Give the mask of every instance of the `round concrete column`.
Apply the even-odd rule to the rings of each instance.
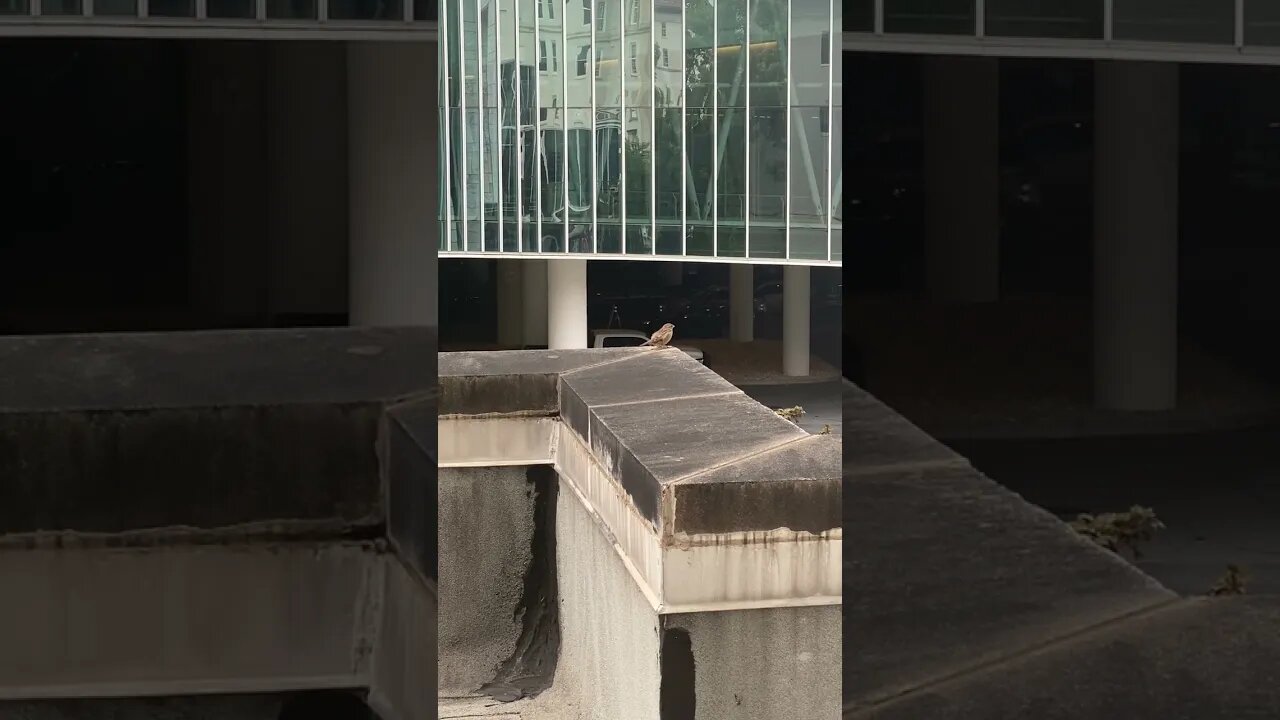
[[[810,367],[810,268],[806,266],[786,265],[784,269],[783,284],[783,367],[784,375],[791,377],[808,376]]]
[[[436,251],[439,232],[435,204],[422,199],[436,197],[437,177],[435,120],[439,111],[435,83],[419,80],[435,75],[437,48],[430,43],[355,43],[347,46],[349,250],[349,316],[351,325],[411,326],[437,323]]]
[[[520,261],[523,267],[523,311],[524,343],[528,345],[543,346],[548,345],[548,264],[546,260],[532,259]]]
[[[747,264],[730,264],[730,275],[729,301],[730,307],[730,339],[735,342],[751,342],[754,338],[754,266]]]
[[[524,314],[522,309],[524,305],[523,280],[523,261],[514,259],[498,259],[496,263],[495,277],[497,313],[497,340],[500,345],[509,348],[517,348],[529,341],[523,331]]]
[[[999,217],[998,62],[995,58],[977,57],[929,56],[922,58],[924,93],[924,147],[926,246],[926,278],[930,295],[942,302],[990,302],[999,299]]]
[[[553,349],[579,349],[587,347],[587,304],[586,259],[563,258],[547,260],[548,336],[548,348]]]
[[[1120,61],[1095,62],[1095,126],[1094,338],[1095,402],[1104,409],[1139,411],[1169,410],[1175,407],[1177,391],[1177,255],[1179,107],[1178,64],[1172,63]]]

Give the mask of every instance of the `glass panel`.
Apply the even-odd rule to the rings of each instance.
[[[652,158],[651,153],[653,122],[653,48],[651,0],[625,0],[628,6],[626,33],[626,70],[624,74],[625,112],[623,123],[626,140],[625,172],[626,196],[626,253],[652,253]]]
[[[596,172],[597,252],[621,253],[621,177],[620,170],[622,154],[621,130],[622,76],[623,68],[620,51],[622,44],[622,0],[612,0],[597,5],[595,63],[596,114],[595,118]]]
[[[654,173],[656,248],[657,254],[672,255],[681,254],[683,245],[681,234],[682,203],[681,199],[684,162],[682,151],[683,121],[680,105],[684,92],[681,68],[681,45],[684,34],[682,20],[682,0],[654,0],[654,20],[659,29],[654,38],[655,53],[654,72]]]
[[[330,19],[337,20],[403,20],[403,11],[402,0],[329,0],[328,10]]]
[[[816,50],[821,35],[829,31],[831,5],[823,0],[793,0],[790,63],[791,90],[788,207],[790,230],[790,257],[802,259],[826,259],[825,213],[827,193],[828,142],[824,130],[830,74],[837,68],[830,67]]]
[[[455,2],[449,9],[443,28],[444,36],[442,51],[446,51],[447,96],[446,103],[449,135],[447,149],[448,209],[450,226],[449,241],[451,250],[462,250],[461,240],[463,236],[460,218],[463,166],[461,135],[461,114],[459,108],[462,96],[460,67],[458,6]]]
[[[741,257],[745,255],[746,91],[746,33],[745,0],[720,0],[717,22],[717,79],[718,123],[716,143],[716,212],[718,232],[718,256]]]
[[[413,20],[420,22],[429,22],[436,21],[438,12],[437,0],[413,0],[415,4],[413,8]]]
[[[574,108],[570,110],[567,154],[569,163],[568,176],[570,226],[569,231],[570,252],[591,252],[592,166],[593,136],[590,124],[590,108]],[[571,96],[576,91],[571,86]]]
[[[716,41],[715,14],[712,0],[686,0],[686,36],[685,45],[687,69],[685,81],[686,106],[684,127],[686,156],[684,202],[688,229],[687,252],[692,255],[713,255],[713,211],[715,142],[713,77]]]
[[[137,16],[137,10],[136,0],[96,0],[93,9],[94,15],[99,16]]]
[[[785,258],[786,245],[787,111],[787,72],[788,2],[784,0],[754,0],[750,20],[750,66],[748,186],[749,252],[752,257]]]
[[[475,0],[460,0],[462,27],[459,42],[463,58],[463,102],[465,106],[465,126],[455,137],[455,142],[464,144],[465,162],[465,189],[466,249],[471,252],[483,249],[483,229],[479,221],[482,203],[481,166],[481,136],[479,38],[479,26]]]
[[[1276,3],[1271,0],[1246,0],[1244,11],[1244,39],[1246,45],[1280,45],[1280,3]]]
[[[1230,44],[1234,42],[1234,3],[1226,0],[1114,0],[1113,19],[1113,35],[1115,39],[1219,43]]]
[[[885,31],[891,33],[935,34],[958,34],[969,35],[974,33],[976,28],[974,6],[974,0],[884,0],[884,23]]]
[[[155,17],[194,17],[195,13],[194,0],[150,0],[148,7],[149,15]]]
[[[41,14],[49,16],[64,15],[81,15],[83,11],[80,0],[44,0],[41,5]],[[3,7],[3,3],[0,3],[0,13],[4,12]]]
[[[848,0],[843,4],[848,6],[845,13],[843,28],[840,23],[835,24],[837,31],[844,30],[862,32],[874,32],[874,0]]]
[[[988,35],[995,36],[1064,38],[1103,38],[1103,0],[987,0],[985,30]]]
[[[30,13],[28,0],[0,0],[0,15],[23,15]]]
[[[211,18],[255,18],[256,9],[254,0],[207,0],[206,9],[207,16]]]
[[[520,181],[517,214],[521,244],[524,251],[535,252],[538,248],[540,180],[538,172],[538,123],[540,122],[537,103],[539,90],[537,66],[539,49],[535,33],[538,0],[513,0],[518,7],[519,35],[518,39],[519,77],[519,106],[517,135]]]
[[[268,17],[274,19],[313,19],[318,16],[316,0],[267,0],[266,12]]]
[[[498,154],[499,124],[499,80],[501,64],[497,56],[497,12],[489,0],[480,0],[480,39],[481,97],[482,116],[480,145],[482,152],[483,176],[481,190],[481,210],[483,218],[483,248],[487,251],[500,250],[499,200],[498,196],[500,164]]]
[[[832,208],[831,232],[828,242],[832,244],[831,254],[832,260],[837,258],[834,245],[840,234],[837,230],[839,224],[838,215],[839,211],[838,205],[842,196],[841,184],[843,154],[842,143],[843,133],[839,130],[842,126],[843,70],[843,57],[834,62],[831,68],[832,85],[831,100],[833,106],[832,115],[824,127],[829,132],[830,146],[829,155],[831,167],[831,184],[828,194]],[[834,22],[838,28],[841,22],[841,8],[836,4]]]
[[[542,251],[547,252],[565,250],[565,179],[564,175],[566,111],[563,56],[562,23],[566,15],[565,8],[556,6],[566,0],[536,0],[543,8],[538,24],[540,49],[545,46],[546,50],[539,63],[540,103],[539,125],[542,138],[538,174],[541,185]]]

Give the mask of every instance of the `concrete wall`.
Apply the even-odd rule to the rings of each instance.
[[[439,472],[439,505],[438,518],[440,594],[439,637],[439,686],[441,695],[457,696],[475,693],[498,675],[499,666],[514,653],[522,629],[516,611],[520,603],[526,571],[531,563],[535,499],[525,465],[490,468],[442,468]]]
[[[194,696],[164,698],[143,698],[43,701],[0,702],[0,720],[277,720],[285,697],[277,694],[271,695]]]

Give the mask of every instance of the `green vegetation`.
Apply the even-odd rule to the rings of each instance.
[[[1149,542],[1159,530],[1164,529],[1165,525],[1158,519],[1151,508],[1134,505],[1126,512],[1091,514],[1081,514],[1069,524],[1074,530],[1103,547],[1122,556],[1127,556],[1136,559],[1141,557],[1140,543]]]

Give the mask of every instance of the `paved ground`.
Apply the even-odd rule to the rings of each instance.
[[[1261,428],[1189,435],[1050,440],[956,440],[948,443],[990,477],[1051,512],[1072,517],[1079,512],[1118,511],[1135,504],[1151,506],[1167,526],[1149,547],[1138,567],[1181,594],[1202,594],[1221,576],[1229,563],[1242,565],[1251,578],[1247,586],[1250,593],[1280,593],[1280,524],[1274,521],[1280,511],[1280,424]]]
[[[801,406],[805,411],[799,423],[802,429],[815,434],[821,432],[823,426],[829,424],[835,434],[839,434],[843,425],[842,418],[841,396],[842,386],[839,382],[828,382],[793,385],[765,385],[745,386],[741,389],[758,402],[775,409],[785,407]]]

